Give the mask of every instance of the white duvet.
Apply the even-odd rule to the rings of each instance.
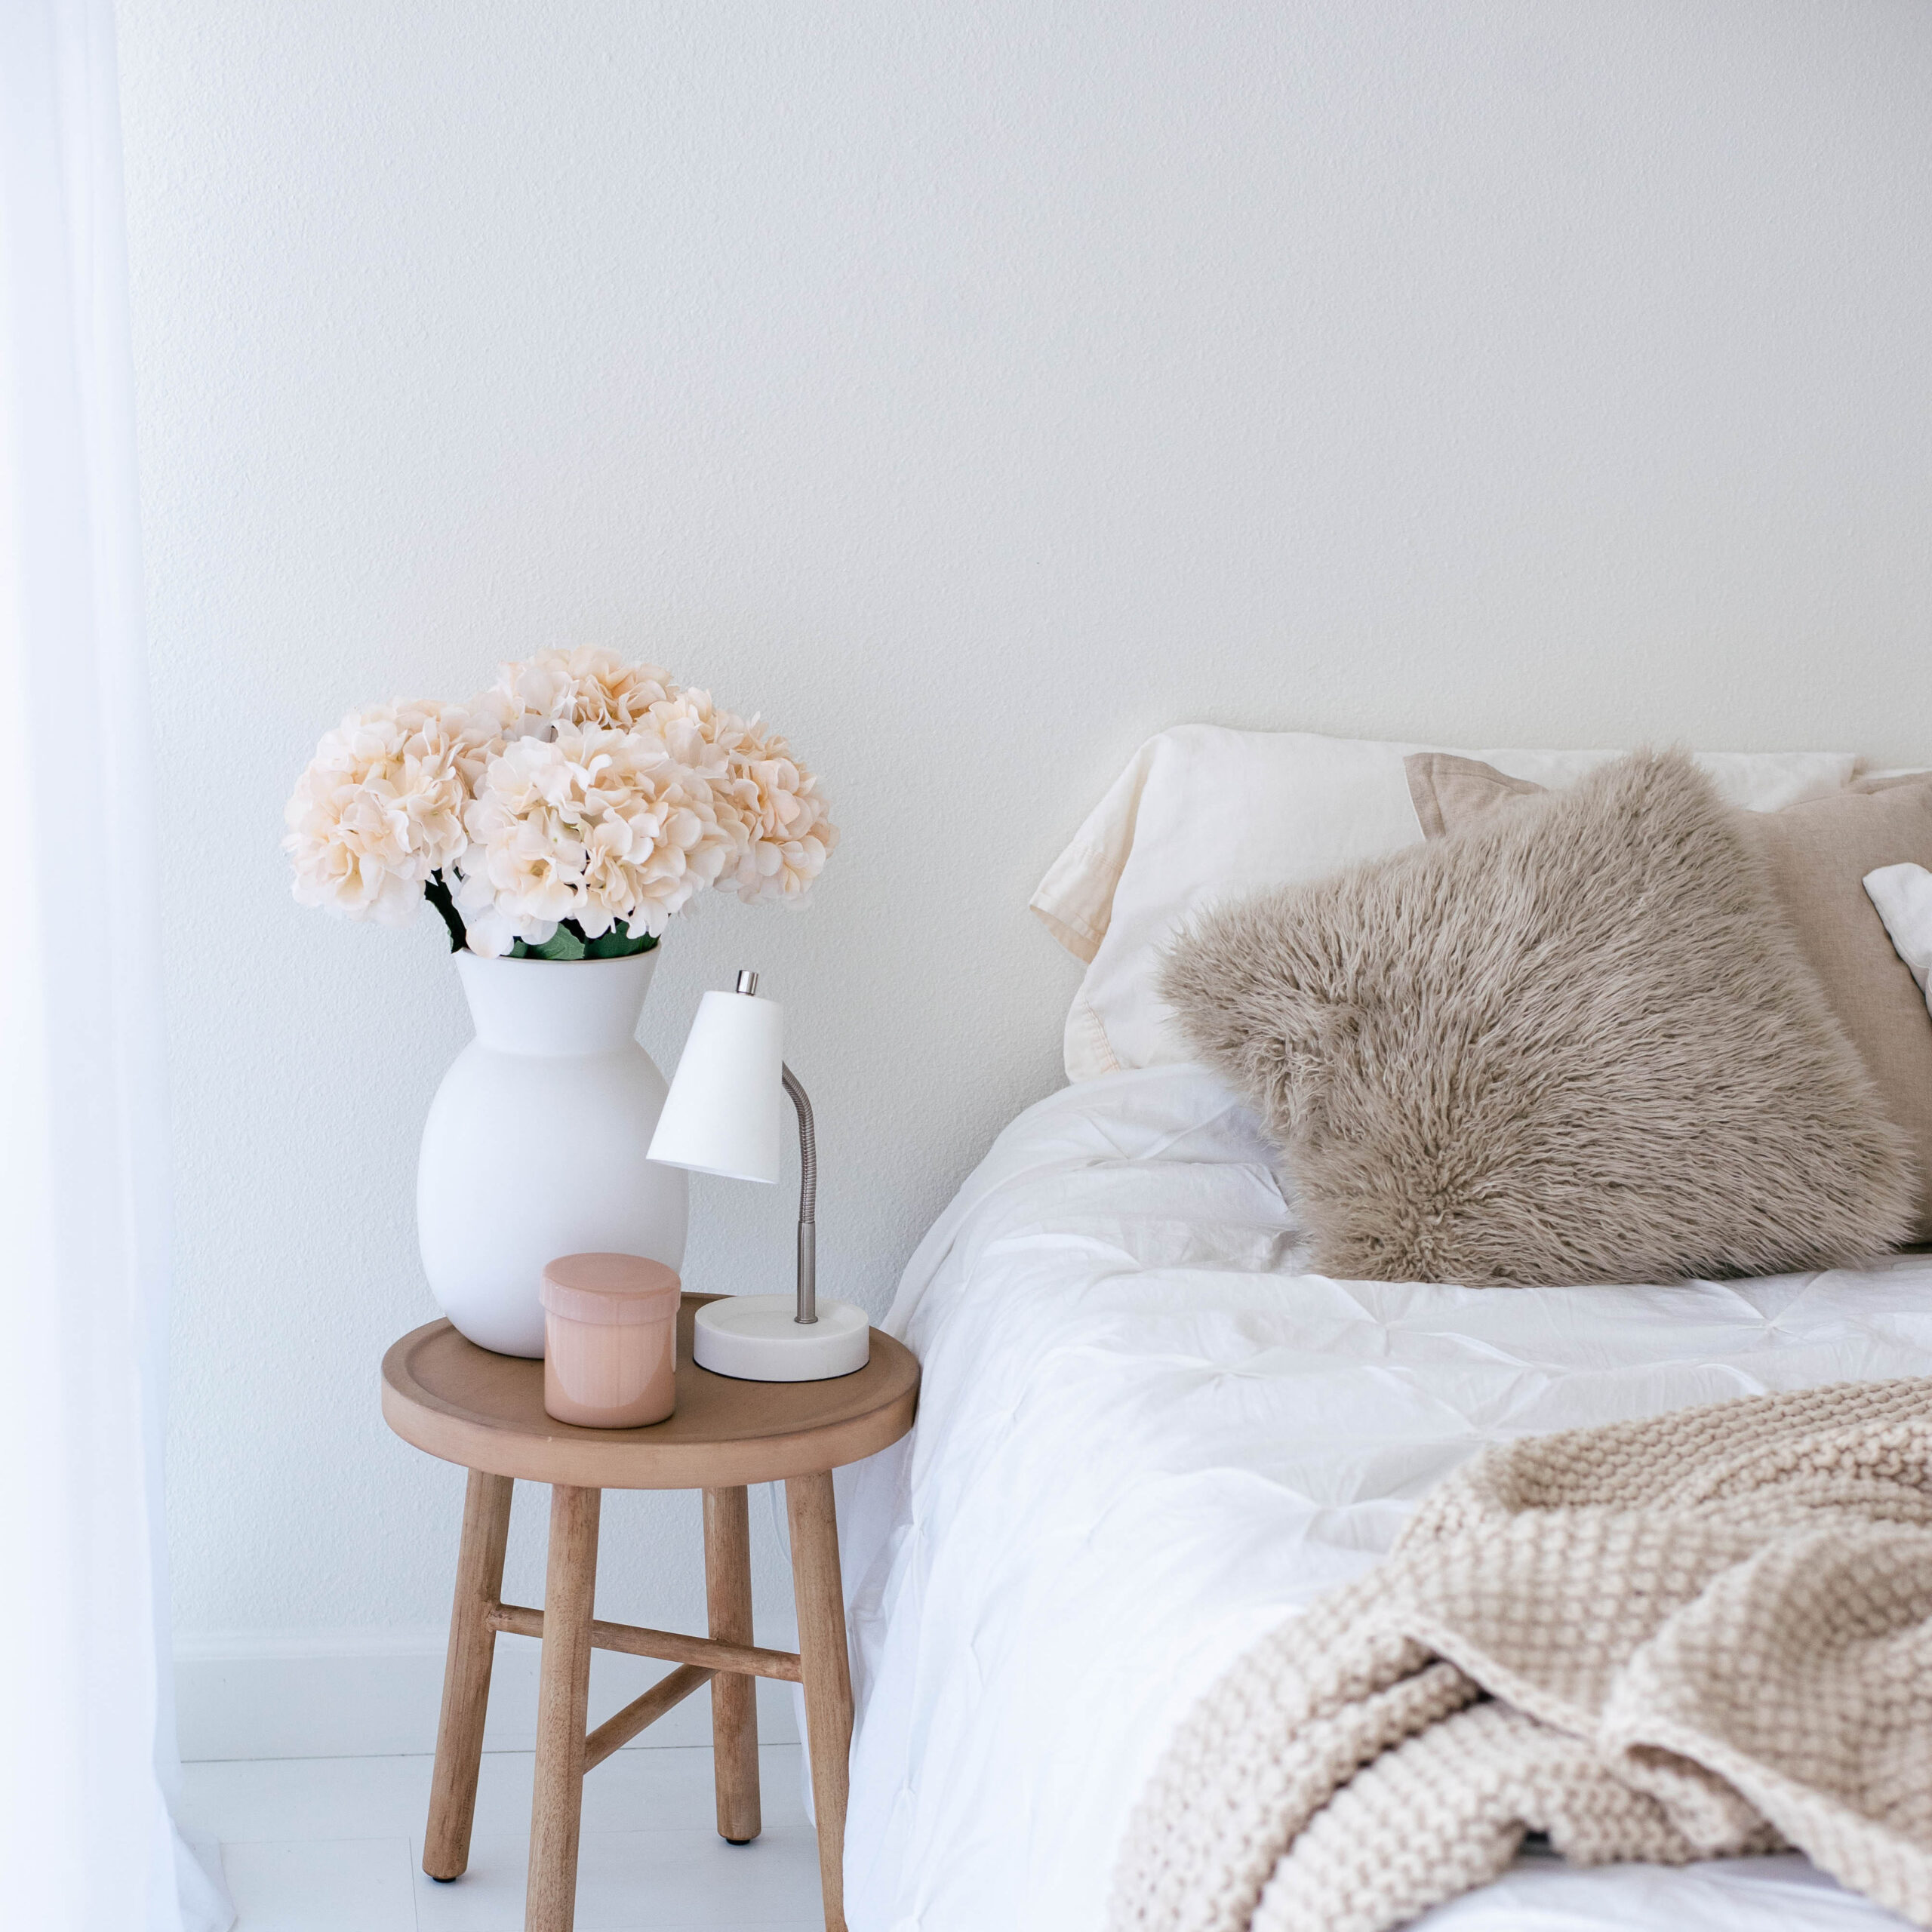
[[[1682,1286],[1500,1291],[1333,1281],[1300,1271],[1296,1225],[1250,1118],[1211,1075],[1179,1066],[1084,1081],[1030,1109],[1008,1129],[915,1255],[888,1321],[924,1364],[919,1423],[907,1443],[841,1477],[841,1500],[860,1698],[847,1841],[847,1913],[854,1932],[1074,1932],[1102,1925],[1118,1832],[1161,1743],[1192,1697],[1281,1617],[1375,1561],[1428,1488],[1484,1443],[1764,1390],[1932,1371],[1932,1256],[1907,1256],[1868,1271]],[[1501,1880],[1417,1921],[1428,1932],[1585,1932],[1585,1927],[1807,1932],[1901,1924],[1790,1857],[1579,1871],[1529,1856]]]

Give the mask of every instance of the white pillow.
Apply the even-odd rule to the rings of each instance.
[[[1917,863],[1903,863],[1879,868],[1865,875],[1863,882],[1901,959],[1906,963],[1932,1011],[1932,872]]]
[[[1267,887],[1313,878],[1421,838],[1401,761],[1410,753],[1444,747],[1189,725],[1161,733],[1144,743],[1043,880],[1030,904],[1062,944],[1089,965],[1066,1023],[1064,1054],[1069,1080],[1189,1058],[1152,986],[1158,956],[1188,916],[1206,903]],[[1833,753],[1696,754],[1729,801],[1764,811],[1842,789],[1853,775],[1854,756]],[[1509,774],[1553,789],[1571,784],[1615,752],[1483,751],[1470,754]]]

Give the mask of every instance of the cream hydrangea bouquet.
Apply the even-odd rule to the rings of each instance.
[[[680,688],[660,668],[623,663],[610,651],[582,648],[504,666],[494,685],[463,705],[403,701],[355,711],[321,739],[285,811],[296,900],[352,919],[406,924],[426,897],[445,921],[453,952],[558,960],[618,957],[649,949],[700,890],[715,886],[751,903],[801,903],[838,839],[815,779],[761,721],[718,709],[707,691]]]

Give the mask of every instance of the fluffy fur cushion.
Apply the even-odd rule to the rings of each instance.
[[[1742,812],[1737,822],[1741,835],[1759,854],[1801,954],[1817,976],[1828,1006],[1858,1053],[1889,1117],[1905,1130],[1914,1152],[1918,1198],[1915,1238],[1932,1241],[1932,1032],[1921,991],[1882,921],[1872,915],[1863,878],[1875,869],[1900,863],[1932,865],[1932,777],[1910,774],[1860,780],[1839,792],[1791,804],[1776,811]],[[1546,788],[1510,777],[1482,761],[1446,753],[1416,753],[1404,759],[1413,801],[1426,835],[1434,839],[1463,829],[1482,815]]]
[[[1869,1257],[1905,1239],[1914,1217],[1909,1152],[1786,931],[1762,865],[1707,780],[1684,755],[1641,753],[1603,768],[1569,790],[1524,800],[1463,832],[1312,884],[1260,895],[1209,914],[1169,955],[1161,987],[1198,1053],[1245,1092],[1282,1148],[1324,1272],[1339,1276],[1491,1284],[1656,1281],[1828,1266]]]

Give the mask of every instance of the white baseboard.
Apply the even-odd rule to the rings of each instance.
[[[445,1645],[441,1630],[217,1634],[177,1638],[174,1648],[178,1728],[183,1759],[191,1761],[429,1753],[435,1748]],[[504,1634],[497,1638],[484,1749],[513,1752],[534,1749],[540,1648],[535,1639]],[[592,1727],[672,1667],[600,1651],[593,1654],[589,1704]],[[702,1689],[645,1731],[627,1749],[709,1743],[709,1697]],[[798,1735],[791,1686],[762,1679],[758,1684],[759,1737],[768,1743],[796,1743]]]

